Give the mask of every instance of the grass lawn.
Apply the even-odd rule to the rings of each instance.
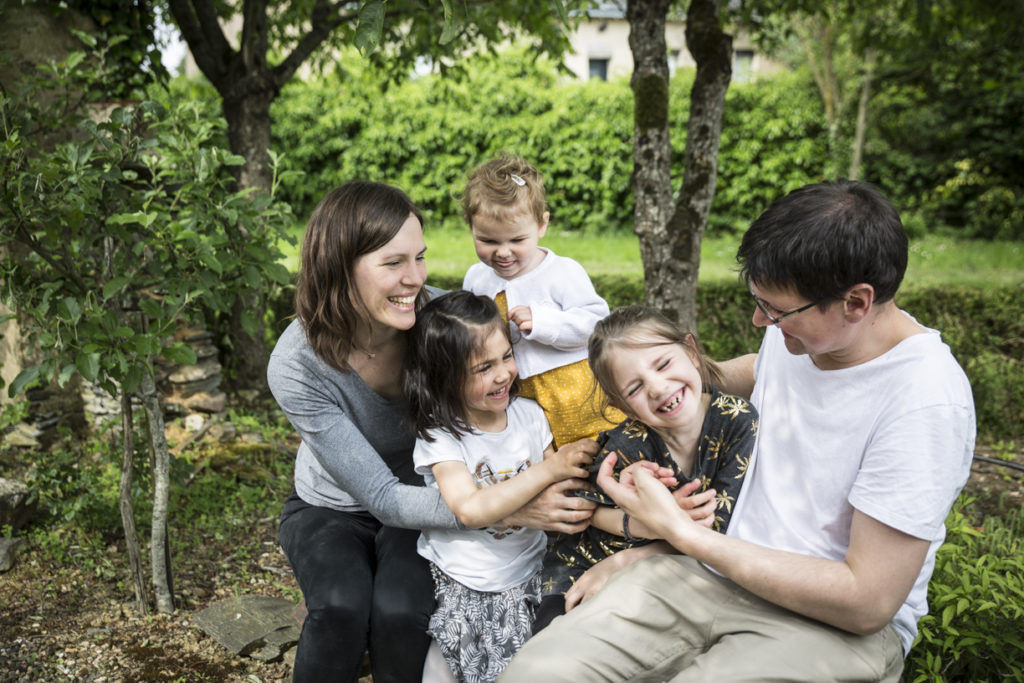
[[[1019,284],[1024,282],[1024,244],[970,240],[956,240],[946,237],[929,236],[911,242],[906,283],[911,286],[932,286],[944,283],[954,283],[974,286]],[[576,259],[592,275],[617,274],[642,276],[642,266],[638,242],[634,234],[625,232],[591,235],[552,230],[540,242],[561,255]],[[463,228],[435,227],[426,231],[428,273],[437,276],[461,276],[477,259],[467,230]],[[735,254],[740,237],[706,235],[702,243],[700,281],[709,283],[736,280]],[[285,257],[282,262],[293,273],[299,268],[298,252],[304,227],[298,224],[294,230],[296,246],[284,244]]]

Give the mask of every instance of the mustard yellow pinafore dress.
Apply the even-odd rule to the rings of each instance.
[[[614,427],[626,419],[625,414],[613,407],[606,407],[602,413],[605,395],[595,380],[586,358],[527,378],[520,378],[520,396],[534,400],[542,407],[548,420],[556,449],[582,438],[596,438],[600,432]],[[503,320],[508,323],[506,294],[503,290],[497,294],[494,299]]]

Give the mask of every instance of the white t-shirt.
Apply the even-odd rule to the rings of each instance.
[[[959,365],[934,329],[909,337],[878,358],[853,367],[827,371],[817,368],[808,356],[788,353],[780,329],[768,327],[755,363],[755,385],[751,400],[761,416],[754,460],[726,534],[772,548],[840,561],[848,549],[853,508],[895,529],[932,543],[915,585],[892,621],[907,652],[917,632],[916,621],[927,612],[927,585],[934,567],[935,553],[945,538],[944,522],[950,508],[969,475],[975,440],[975,415],[970,386]]]
[[[541,247],[546,256],[534,269],[511,280],[502,279],[487,265],[478,262],[469,268],[464,279],[463,288],[477,294],[493,298],[500,292],[505,291],[508,310],[520,305],[530,306],[533,322],[531,332],[523,333],[512,324],[513,347],[520,377],[528,378],[587,358],[587,342],[596,324],[610,313],[608,305],[597,293],[584,268],[571,258],[559,256],[549,249]]]
[[[418,553],[433,562],[451,578],[476,591],[498,592],[524,583],[539,570],[546,547],[546,534],[542,531],[525,528],[493,527],[485,529],[456,530],[425,529],[418,540]],[[543,461],[543,452],[552,441],[552,435],[543,411],[535,401],[518,397],[507,407],[507,427],[501,433],[477,432],[462,435],[461,441],[444,431],[432,430],[433,442],[417,440],[413,455],[416,471],[423,475],[427,486],[437,488],[430,465],[445,461],[465,462],[479,489],[497,483]]]

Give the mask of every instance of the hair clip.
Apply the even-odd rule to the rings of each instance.
[[[519,186],[521,187],[525,185],[526,181],[518,175],[514,174],[510,174],[511,180]]]

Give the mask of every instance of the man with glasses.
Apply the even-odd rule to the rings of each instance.
[[[907,264],[907,239],[896,211],[873,185],[843,181],[806,186],[776,201],[745,233],[737,257],[754,301],[753,325],[767,328],[759,353],[727,362],[727,391],[749,396],[760,413],[758,444],[727,534],[718,534],[692,522],[650,472],[636,471],[616,482],[604,466],[598,481],[630,517],[633,534],[665,539],[683,554],[652,556],[616,573],[600,593],[535,636],[513,661],[502,681],[682,681],[843,680],[898,681],[920,617],[927,612],[926,594],[936,552],[945,537],[944,519],[969,474],[975,435],[974,407],[966,377],[937,332],[923,327],[893,302]]]

